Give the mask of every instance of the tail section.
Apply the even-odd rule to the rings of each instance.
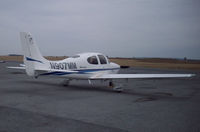
[[[30,76],[37,76],[36,69],[48,69],[48,60],[45,59],[41,54],[38,48],[38,47],[33,39],[33,38],[30,33],[24,32],[20,32],[20,36],[22,47],[23,52],[24,56],[24,62],[26,70],[26,73]]]

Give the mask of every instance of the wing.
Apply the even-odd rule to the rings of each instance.
[[[100,75],[95,75],[90,78],[93,79],[144,79],[159,78],[183,78],[195,76],[195,74],[102,74]]]
[[[102,74],[96,74],[93,76],[89,78],[92,79],[145,79],[162,78],[183,78],[192,77],[196,75],[194,74],[104,74],[100,73]],[[60,75],[66,73],[78,73],[78,71],[68,70],[59,70],[55,69],[57,70],[51,69],[52,70],[42,69],[35,69],[36,71],[42,75],[47,75],[54,74],[58,75],[58,74]],[[6,67],[12,69],[16,69],[25,70],[25,67]]]

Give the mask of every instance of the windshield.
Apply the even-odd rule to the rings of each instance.
[[[106,58],[102,55],[98,55],[99,59],[101,64],[107,64]]]

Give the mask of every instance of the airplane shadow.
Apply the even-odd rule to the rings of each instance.
[[[149,91],[147,92],[133,91],[129,89],[126,90],[121,93],[122,94],[133,96],[138,96],[138,98],[133,102],[141,102],[152,101],[161,100],[176,101],[182,101],[187,100],[191,97],[185,96],[178,96],[171,94],[173,93],[165,92],[154,92],[156,91],[152,92]]]
[[[56,90],[69,92],[70,91],[87,91],[94,92],[96,91],[101,92],[105,92],[116,93],[110,88],[98,85],[97,86],[93,84],[94,85],[84,84],[86,83],[80,84],[82,83],[76,84],[71,84],[68,86],[64,86],[61,81],[59,82],[44,81],[32,80],[18,80],[14,82],[20,84],[24,84],[22,91],[23,90],[31,91],[29,90],[40,91],[40,90],[42,91],[46,90],[51,91],[49,90],[55,91],[56,91]]]
[[[19,81],[18,79],[17,83],[21,83],[25,84],[23,89],[20,88],[16,89],[4,90],[4,92],[6,91],[10,93],[14,93],[33,94],[38,95],[36,94],[46,95],[50,92],[58,91],[69,92],[77,91],[86,92],[100,92],[112,94],[115,94],[138,97],[134,102],[144,102],[148,101],[165,100],[180,101],[189,99],[191,97],[180,96],[176,96],[171,93],[163,92],[157,92],[153,91],[143,92],[134,90],[134,88],[132,89],[124,89],[124,91],[120,92],[113,91],[112,88],[109,88],[105,86],[99,85],[80,84],[72,84],[68,86],[64,86],[60,83],[62,82],[55,82],[32,80],[23,80]]]

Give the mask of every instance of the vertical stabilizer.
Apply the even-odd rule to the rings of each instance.
[[[35,69],[40,68],[47,68],[47,64],[48,60],[45,59],[41,54],[31,34],[26,32],[20,32],[20,36],[22,47],[23,52],[24,56],[24,62],[26,69],[26,73],[30,76],[37,76],[36,71],[35,73]]]

